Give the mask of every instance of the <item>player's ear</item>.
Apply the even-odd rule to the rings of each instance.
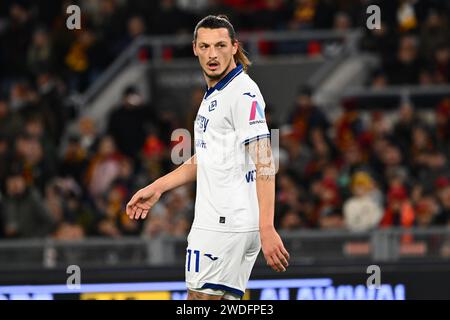
[[[195,56],[198,56],[196,50],[196,46],[195,41],[192,42],[193,52]]]
[[[232,54],[235,55],[237,53],[239,46],[240,45],[238,40],[235,40],[233,44]]]

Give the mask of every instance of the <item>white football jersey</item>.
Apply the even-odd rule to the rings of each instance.
[[[256,188],[256,172],[254,163],[246,152],[245,145],[255,140],[270,137],[264,114],[265,102],[256,83],[243,71],[242,65],[238,65],[213,87],[208,89],[201,104],[194,124],[195,146],[197,161],[197,190],[193,228],[227,232],[245,232],[259,230],[259,209]]]

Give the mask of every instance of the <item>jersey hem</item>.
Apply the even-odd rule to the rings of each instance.
[[[215,283],[204,281],[196,282],[186,281],[186,285],[187,289],[199,292],[201,292],[201,289],[210,289],[221,290],[225,292],[223,293],[232,293],[237,295],[241,297],[241,299],[245,292],[245,289],[238,288],[227,283],[225,283],[221,281],[213,282]]]
[[[210,227],[199,225],[192,225],[192,227],[190,228],[196,229],[200,229],[210,231],[232,233],[239,233],[252,232],[259,231],[259,227],[255,227],[243,229],[233,229],[225,228],[227,229],[222,228],[218,228]]]

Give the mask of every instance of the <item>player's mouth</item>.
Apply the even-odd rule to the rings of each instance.
[[[219,67],[219,63],[217,62],[210,62],[206,64],[208,65],[207,66],[209,70],[214,71],[218,69]]]

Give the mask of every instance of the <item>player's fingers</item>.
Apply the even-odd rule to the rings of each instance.
[[[138,207],[137,206],[135,217],[134,215],[134,219],[138,220],[140,217],[143,210],[142,208]]]
[[[282,271],[281,270],[277,265],[274,260],[272,256],[268,256],[267,261],[267,265],[268,265],[274,270],[278,272]]]
[[[130,219],[133,219],[133,212],[134,206],[130,207],[128,216],[129,216]]]
[[[134,208],[134,195],[127,204],[126,209],[127,214],[130,218],[131,217],[133,206]]]
[[[128,204],[129,206],[133,206],[136,205],[139,201],[143,199],[142,190],[141,190],[137,192],[136,192],[131,199]]]
[[[132,219],[133,210],[135,206],[134,202],[133,204],[133,199],[131,199],[128,203],[126,207],[126,211],[128,216],[129,216],[130,219]]]
[[[283,272],[287,270],[286,269],[283,265],[279,258],[278,257],[276,253],[274,253],[272,257],[274,263],[277,268],[277,269],[279,272]]]
[[[286,259],[289,260],[290,258],[290,256],[288,252],[283,245],[282,247],[281,245],[280,251],[281,249],[281,252]]]
[[[132,208],[135,204],[136,200],[134,199],[136,199],[134,195],[127,204],[127,209],[130,208],[128,209],[132,209]]]
[[[150,210],[144,209],[142,215],[142,219],[145,219],[146,218],[149,211]]]
[[[271,258],[270,257],[270,256],[266,258],[266,261],[268,266],[276,271],[278,271]]]
[[[130,219],[134,219],[135,213],[136,215],[137,206],[135,206],[137,205],[133,206],[132,211],[130,218]]]
[[[286,258],[282,253],[281,250],[277,252],[277,256],[280,261],[285,268],[287,268],[289,264]]]

